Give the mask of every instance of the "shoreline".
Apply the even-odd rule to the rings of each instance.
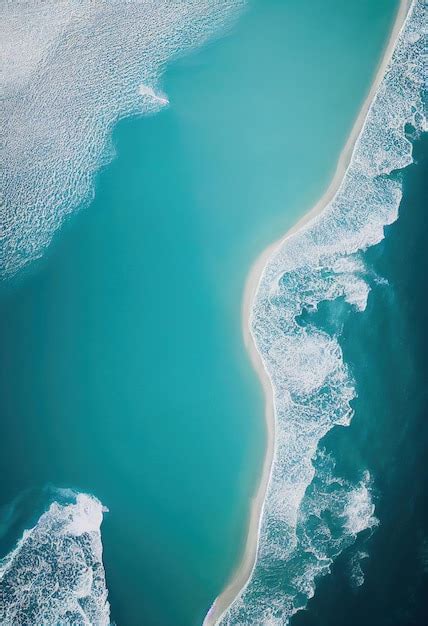
[[[235,599],[249,582],[255,565],[259,538],[259,533],[267,490],[270,480],[275,448],[275,429],[276,425],[272,384],[254,340],[251,330],[252,306],[265,267],[272,254],[291,236],[317,217],[331,201],[337,192],[350,164],[355,144],[364,125],[369,108],[374,98],[392,55],[398,35],[410,8],[413,0],[400,0],[394,23],[374,76],[369,92],[364,101],[343,149],[340,154],[333,177],[322,197],[316,203],[304,216],[279,239],[268,246],[258,257],[251,267],[245,285],[242,306],[242,328],[244,343],[253,366],[261,382],[265,396],[266,450],[260,480],[251,502],[248,529],[244,550],[241,559],[226,586],[214,601],[203,622],[203,626],[215,626]]]

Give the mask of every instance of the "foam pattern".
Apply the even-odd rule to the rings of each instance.
[[[393,55],[369,109],[344,178],[335,196],[321,213],[283,242],[267,262],[261,277],[252,310],[251,331],[273,386],[276,423],[276,438],[273,464],[261,520],[256,562],[250,580],[219,621],[222,626],[283,625],[314,595],[316,578],[329,571],[333,559],[354,542],[358,534],[376,525],[370,477],[367,472],[355,486],[334,476],[334,461],[317,450],[320,441],[334,425],[348,426],[353,415],[351,401],[356,395],[353,377],[343,357],[339,332],[327,332],[316,324],[317,315],[310,315],[324,301],[336,302],[339,316],[344,303],[360,313],[365,310],[370,289],[364,262],[364,251],[384,239],[384,227],[397,219],[402,190],[399,171],[412,163],[412,145],[405,131],[410,124],[417,134],[427,129],[423,99],[426,92],[423,57],[426,40],[425,6],[422,0],[414,0],[397,40]],[[355,584],[363,584],[360,554],[354,563]],[[302,312],[311,321],[302,323]]]
[[[4,626],[32,626],[38,624],[46,626],[102,626],[110,624],[110,614],[102,556],[102,547],[100,531],[104,508],[96,498],[85,494],[78,494],[68,491],[61,494],[62,503],[54,501],[32,529],[26,530],[16,546],[0,563],[0,623]]]
[[[3,195],[0,207],[0,276],[10,276],[41,255],[66,216],[92,199],[94,173],[112,158],[114,151],[110,138],[113,125],[122,117],[138,113],[154,113],[169,103],[167,97],[159,92],[159,83],[167,62],[204,42],[211,36],[230,25],[244,4],[244,0],[54,0],[1,2],[0,36],[3,62],[2,81],[4,94],[3,113],[0,182]]]

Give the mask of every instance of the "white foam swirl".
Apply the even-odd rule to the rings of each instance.
[[[111,158],[113,151],[109,136],[112,128],[119,118],[132,114],[157,111],[168,102],[166,96],[158,92],[158,85],[167,61],[200,44],[231,21],[245,0],[118,0],[110,2],[99,0],[44,0],[40,2],[18,2],[2,3],[1,35],[3,64],[2,83],[4,92],[0,183],[4,194],[0,212],[0,275],[10,276],[41,254],[66,216],[91,198],[94,171]]]
[[[317,327],[314,318],[303,324],[301,313],[314,312],[322,301],[344,300],[358,311],[365,311],[369,291],[362,252],[382,240],[385,226],[397,219],[402,192],[400,177],[391,173],[412,163],[412,145],[404,132],[408,123],[418,131],[426,129],[422,96],[424,88],[424,2],[415,0],[398,37],[392,58],[369,109],[364,125],[356,142],[350,164],[338,191],[322,213],[284,242],[268,261],[263,271],[252,311],[251,326],[253,336],[273,386],[276,423],[276,437],[274,459],[262,517],[256,561],[250,580],[220,621],[223,626],[286,624],[294,613],[305,605],[314,592],[316,576],[328,571],[331,561],[356,534],[374,525],[373,506],[367,476],[356,487],[329,477],[329,492],[318,488],[320,482],[325,485],[325,464],[315,455],[319,441],[335,424],[347,425],[352,417],[351,400],[356,396],[352,377],[344,360],[338,336]],[[339,534],[335,537],[333,527],[323,519],[322,510],[333,512],[339,519]],[[332,481],[340,485],[340,498],[330,490]]]
[[[81,626],[102,626],[110,624],[109,607],[102,557],[102,548],[100,530],[104,509],[97,499],[89,495],[68,493],[68,504],[53,502],[34,527],[25,531],[14,550],[0,562],[0,623],[4,626],[42,624],[48,626],[66,625]]]

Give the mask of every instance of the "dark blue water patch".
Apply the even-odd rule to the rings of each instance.
[[[321,302],[315,310],[309,310],[304,308],[301,314],[296,319],[297,324],[303,327],[308,326],[313,326],[326,332],[331,336],[337,335],[341,335],[343,331],[345,322],[352,312],[352,307],[343,297],[333,301],[327,300]]]
[[[368,469],[373,479],[376,515],[380,523],[374,532],[358,538],[357,543],[338,558],[332,568],[332,575],[318,581],[316,595],[309,603],[307,610],[296,615],[291,622],[295,626],[373,626],[420,626],[427,621],[427,550],[428,538],[426,497],[427,490],[426,454],[428,439],[428,381],[427,292],[428,259],[426,240],[428,224],[426,206],[428,171],[428,139],[425,135],[415,146],[414,164],[403,172],[403,198],[398,221],[386,229],[386,236],[382,243],[366,252],[365,259],[368,267],[387,280],[388,284],[373,284],[366,312],[351,314],[345,319],[341,342],[346,363],[350,364],[356,383],[358,396],[354,402],[355,415],[349,428],[334,428],[323,441],[337,461],[337,473],[355,481],[364,469]],[[359,553],[369,554],[359,562],[366,581],[357,588],[352,580],[352,565]]]

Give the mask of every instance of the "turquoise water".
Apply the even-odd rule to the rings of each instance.
[[[334,170],[336,161],[367,91],[392,22],[397,3],[389,1],[348,3],[317,1],[311,3],[253,2],[228,35],[168,67],[163,85],[172,105],[155,116],[122,120],[113,132],[116,159],[97,176],[94,202],[66,224],[43,259],[1,289],[1,381],[0,474],[7,477],[1,488],[1,502],[5,504],[30,487],[39,490],[47,484],[93,493],[110,509],[102,525],[104,559],[112,618],[119,624],[198,625],[236,565],[244,542],[250,497],[256,486],[264,450],[263,397],[242,345],[240,311],[243,286],[250,264],[267,244],[289,228],[320,196]],[[10,550],[13,532],[1,550]]]

